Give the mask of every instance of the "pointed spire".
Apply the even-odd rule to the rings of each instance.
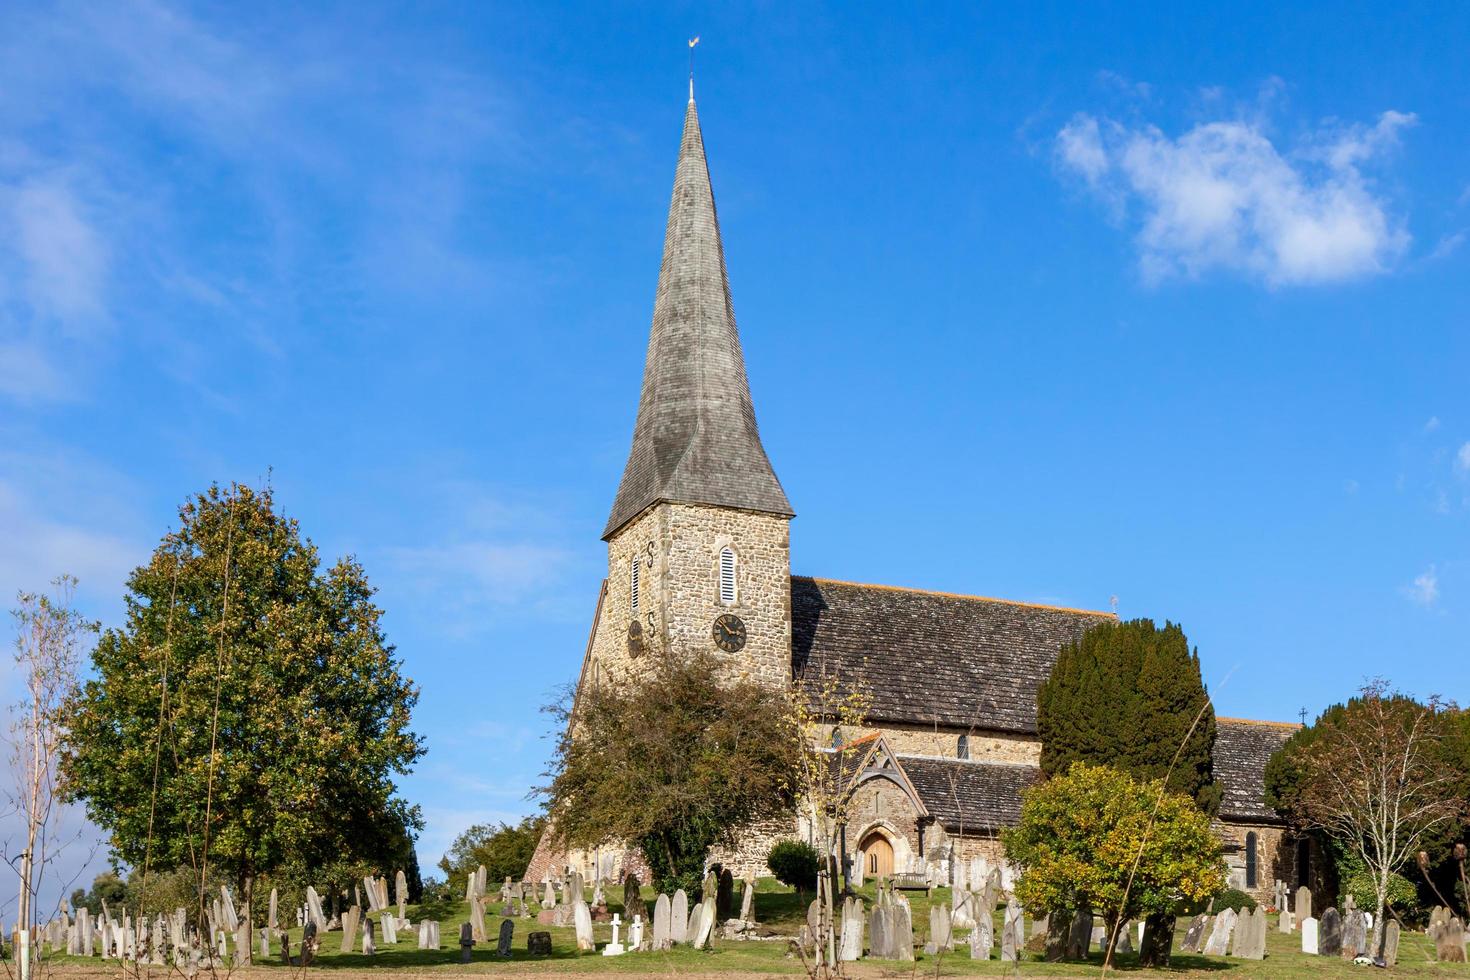
[[[761,445],[734,316],[717,217],[696,108],[692,98],[688,104],[667,227],[639,407],[631,451],[603,538],[607,539],[650,506],[661,501],[696,503],[790,516],[792,509]]]

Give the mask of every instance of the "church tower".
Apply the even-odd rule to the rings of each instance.
[[[604,534],[609,554],[608,578],[592,643],[588,680],[595,683],[608,672],[638,669],[640,658],[705,649],[714,652],[736,676],[751,676],[785,686],[790,682],[791,647],[789,521],[794,514],[760,441],[732,304],[717,217],[695,102],[690,95],[672,196],[632,446]]]

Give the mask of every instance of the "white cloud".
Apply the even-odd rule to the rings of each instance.
[[[1470,474],[1470,441],[1462,444],[1456,454],[1454,464],[1456,471],[1462,474]]]
[[[1439,418],[1436,416],[1431,416],[1426,422],[1424,426],[1424,431],[1427,433],[1432,432],[1438,429],[1441,423]]]
[[[1436,603],[1440,595],[1436,567],[1431,565],[1428,569],[1419,575],[1409,584],[1403,587],[1401,591],[1411,601],[1426,608],[1431,607]]]
[[[103,292],[108,262],[106,245],[84,214],[84,209],[71,188],[63,180],[29,180],[12,191],[9,209],[18,253],[24,262],[27,298],[38,313],[66,322],[100,316],[103,310]]]
[[[1397,142],[1398,132],[1415,121],[1413,115],[1389,111],[1373,125],[1342,127],[1314,135],[1298,153],[1283,155],[1256,122],[1220,121],[1201,124],[1175,138],[1152,126],[1133,128],[1083,113],[1076,116],[1057,134],[1056,151],[1060,167],[1081,177],[1095,194],[1110,204],[1125,202],[1138,214],[1139,269],[1149,283],[1175,276],[1196,277],[1215,268],[1240,273],[1272,285],[1311,284],[1348,280],[1387,271],[1408,246],[1410,237],[1362,172],[1363,166],[1382,157]]]
[[[1445,258],[1457,251],[1466,241],[1467,235],[1465,231],[1461,231],[1442,236],[1426,257],[1429,261]]]

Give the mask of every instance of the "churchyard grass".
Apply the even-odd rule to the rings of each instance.
[[[375,957],[340,952],[341,932],[327,933],[314,968],[346,978],[356,974],[396,975],[400,973],[537,975],[598,973],[698,976],[757,974],[802,974],[800,960],[789,956],[786,940],[748,941],[718,940],[709,952],[679,947],[669,952],[628,954],[614,958],[576,951],[575,929],[538,925],[534,919],[516,918],[512,958],[504,960],[494,954],[501,917],[497,914],[485,916],[489,941],[475,945],[470,964],[461,964],[457,940],[460,924],[468,919],[463,902],[409,909],[409,919],[440,918],[443,949],[417,950],[414,930],[401,930],[398,946],[380,945]],[[1299,934],[1279,934],[1272,915],[1267,933],[1268,958],[1260,961],[1177,953],[1188,919],[1180,918],[1171,968],[1156,975],[1173,977],[1260,978],[1267,980],[1364,976],[1364,969],[1337,958],[1302,955]],[[951,901],[948,888],[933,893],[909,892],[918,949],[916,963],[870,960],[847,965],[852,976],[934,976],[937,968],[943,976],[1012,976],[1018,972],[1012,963],[970,960],[963,931],[956,936],[957,949],[937,959],[923,954],[930,903]],[[785,935],[793,935],[803,920],[808,896],[800,896],[772,879],[761,879],[756,892],[756,918],[764,926]],[[1470,977],[1470,965],[1436,963],[1430,942],[1420,933],[1403,933],[1398,967],[1375,976]],[[1102,956],[1096,949],[1086,963],[1044,963],[1035,953],[1025,953],[1019,973],[1032,976],[1097,976]],[[62,956],[48,960],[63,976],[115,976],[116,962]],[[525,939],[532,930],[550,932],[553,951],[551,957],[529,957]],[[279,964],[279,943],[272,943],[273,959],[247,972],[285,978],[295,972]],[[1134,953],[1117,956],[1118,970],[1138,977],[1150,974],[1136,969]],[[610,923],[594,924],[598,947],[611,939]],[[875,894],[871,883],[859,891],[870,906]],[[620,895],[610,895],[609,911],[621,912]],[[299,948],[301,929],[290,930],[292,951]],[[657,895],[648,887],[642,891],[650,905]],[[994,932],[999,935],[1002,915],[997,910]]]

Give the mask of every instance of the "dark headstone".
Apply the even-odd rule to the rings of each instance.
[[[1146,917],[1143,934],[1139,949],[1139,966],[1146,968],[1164,968],[1169,966],[1176,923],[1176,917],[1172,915],[1157,914]]]
[[[550,956],[552,952],[551,933],[543,931],[529,933],[527,939],[527,951],[532,956]]]
[[[500,925],[496,955],[502,958],[509,958],[512,954],[512,947],[514,924],[511,920],[505,918]]]
[[[645,921],[649,918],[646,905],[640,894],[641,884],[636,874],[629,872],[624,878],[623,905],[622,920],[630,924],[635,916],[641,916]]]
[[[722,923],[728,920],[732,914],[733,894],[733,875],[729,869],[723,869],[719,876],[716,894],[716,921]]]
[[[1045,948],[1045,961],[1050,962],[1058,962],[1064,959],[1072,920],[1062,912],[1053,912],[1047,916],[1046,923]]]
[[[1086,910],[1079,910],[1073,917],[1067,940],[1065,954],[1065,959],[1086,959],[1090,948],[1094,919],[1093,913]]]
[[[1209,916],[1200,913],[1191,919],[1181,949],[1186,952],[1198,953],[1205,939],[1205,928],[1209,922]]]
[[[1343,925],[1341,917],[1335,908],[1330,907],[1324,911],[1319,924],[1319,938],[1318,947],[1319,955],[1328,956],[1340,956],[1343,946]]]
[[[459,943],[461,950],[461,963],[469,963],[471,960],[472,950],[475,944],[473,936],[473,929],[469,921],[461,924]]]

